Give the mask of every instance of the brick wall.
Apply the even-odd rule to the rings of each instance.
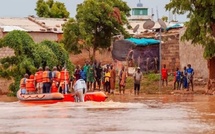
[[[161,52],[162,58],[162,68],[165,63],[167,67],[169,71],[169,72],[173,72],[177,67],[180,67],[179,52],[179,41],[176,37],[175,39],[172,39],[167,41],[163,43],[162,44],[162,54]]]
[[[3,47],[5,48],[0,48],[0,59],[5,57],[14,56],[14,52],[13,49],[7,48],[9,47]]]

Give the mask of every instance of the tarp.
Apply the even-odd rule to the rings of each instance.
[[[127,38],[129,39],[125,39],[137,45],[138,46],[144,46],[158,44],[161,42],[159,40],[144,38],[138,39],[136,38]]]
[[[121,61],[125,61],[128,59],[132,59],[134,63],[135,66],[140,66],[141,70],[142,71],[157,70],[159,66],[159,45],[148,45],[144,46],[140,45],[137,45],[130,41],[126,40],[120,40],[113,43],[112,56],[113,59],[116,60]]]

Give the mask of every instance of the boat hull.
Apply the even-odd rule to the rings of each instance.
[[[60,102],[75,102],[74,95],[75,94],[69,94],[53,93],[36,94],[24,94],[26,95],[21,94],[21,93],[20,89],[17,93],[17,98],[18,98],[20,102],[29,103],[47,104],[50,104]],[[93,101],[100,102],[105,101],[107,97],[103,92],[99,91],[100,92],[87,92],[85,95],[85,101]]]

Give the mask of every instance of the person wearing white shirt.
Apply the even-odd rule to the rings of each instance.
[[[86,82],[82,79],[78,79],[75,83],[73,87],[75,92],[75,101],[78,102],[84,102],[85,93],[87,92],[87,87]]]

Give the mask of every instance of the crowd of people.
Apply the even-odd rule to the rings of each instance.
[[[79,79],[80,78],[84,80],[87,84],[87,89],[90,91],[100,90],[102,89],[107,93],[115,94],[114,93],[117,75],[117,72],[113,65],[110,65],[108,64],[104,66],[101,66],[101,62],[94,61],[93,63],[92,61],[90,62],[86,61],[84,66],[81,67],[77,65],[74,73],[74,77],[75,81]],[[119,73],[119,92],[121,93],[125,93],[125,85],[127,76],[127,72],[126,72],[124,67],[123,66]]]
[[[59,70],[59,68],[55,67],[51,70],[47,65],[43,71],[43,67],[39,67],[37,72],[33,75],[33,74],[29,76],[28,74],[25,74],[23,78],[21,79],[20,84],[21,93],[24,94],[37,94],[46,93],[59,92],[65,94],[66,94],[73,91],[70,90],[75,90],[76,87],[78,87],[76,83],[79,80],[83,80],[86,84],[85,92],[90,91],[101,90],[101,89],[105,92],[110,94],[114,94],[117,76],[119,79],[119,92],[124,94],[125,92],[125,87],[127,75],[127,73],[124,66],[123,66],[119,72],[119,74],[117,74],[116,70],[113,65],[109,65],[101,66],[101,62],[95,62],[97,61],[91,62],[86,61],[85,64],[81,68],[78,64],[76,67],[73,74],[70,76],[69,72],[63,66],[63,68]]]
[[[193,90],[193,82],[194,70],[191,66],[191,64],[188,64],[186,68],[186,65],[181,72],[179,69],[180,68],[176,68],[175,72],[174,73],[174,90],[178,90],[185,89],[188,91],[190,90],[190,85],[191,87],[192,92]],[[168,83],[168,71],[166,67],[166,65],[164,65],[161,71],[162,77],[162,83],[163,87],[165,82],[167,87]]]
[[[86,61],[84,65],[81,68],[78,64],[74,70],[74,74],[70,75],[66,68],[60,69],[56,67],[53,67],[52,72],[48,66],[46,66],[44,71],[42,67],[39,67],[35,75],[31,75],[25,74],[23,78],[21,79],[20,84],[21,94],[37,94],[46,93],[59,92],[65,94],[72,92],[71,90],[78,94],[82,93],[86,93],[88,91],[102,90],[106,93],[110,94],[114,94],[116,82],[117,77],[118,79],[119,93],[125,94],[126,81],[128,74],[124,66],[123,65],[118,73],[113,65],[109,64],[102,66],[100,62],[95,61],[91,62]],[[186,68],[185,66],[182,72],[177,68],[174,73],[174,89],[178,90],[183,89],[190,90],[190,85],[193,92],[193,80],[194,70],[189,63]],[[141,82],[143,74],[140,70],[140,67],[137,67],[135,73],[133,74],[134,84],[134,94],[139,96]],[[161,70],[162,80],[162,86],[166,83],[166,87],[168,84],[168,76],[169,74],[165,64]],[[76,89],[81,87],[83,88],[79,91]]]
[[[25,73],[24,78],[21,79],[20,84],[21,93],[24,94],[32,94],[39,93],[37,94],[43,93],[60,92],[65,94],[69,92],[70,80],[70,76],[68,71],[63,67],[59,72],[57,68],[58,67],[53,67],[53,68],[52,72],[48,66],[46,66],[44,71],[42,67],[39,67],[37,72],[36,72],[34,76],[33,74],[29,76],[30,75],[26,74]]]

